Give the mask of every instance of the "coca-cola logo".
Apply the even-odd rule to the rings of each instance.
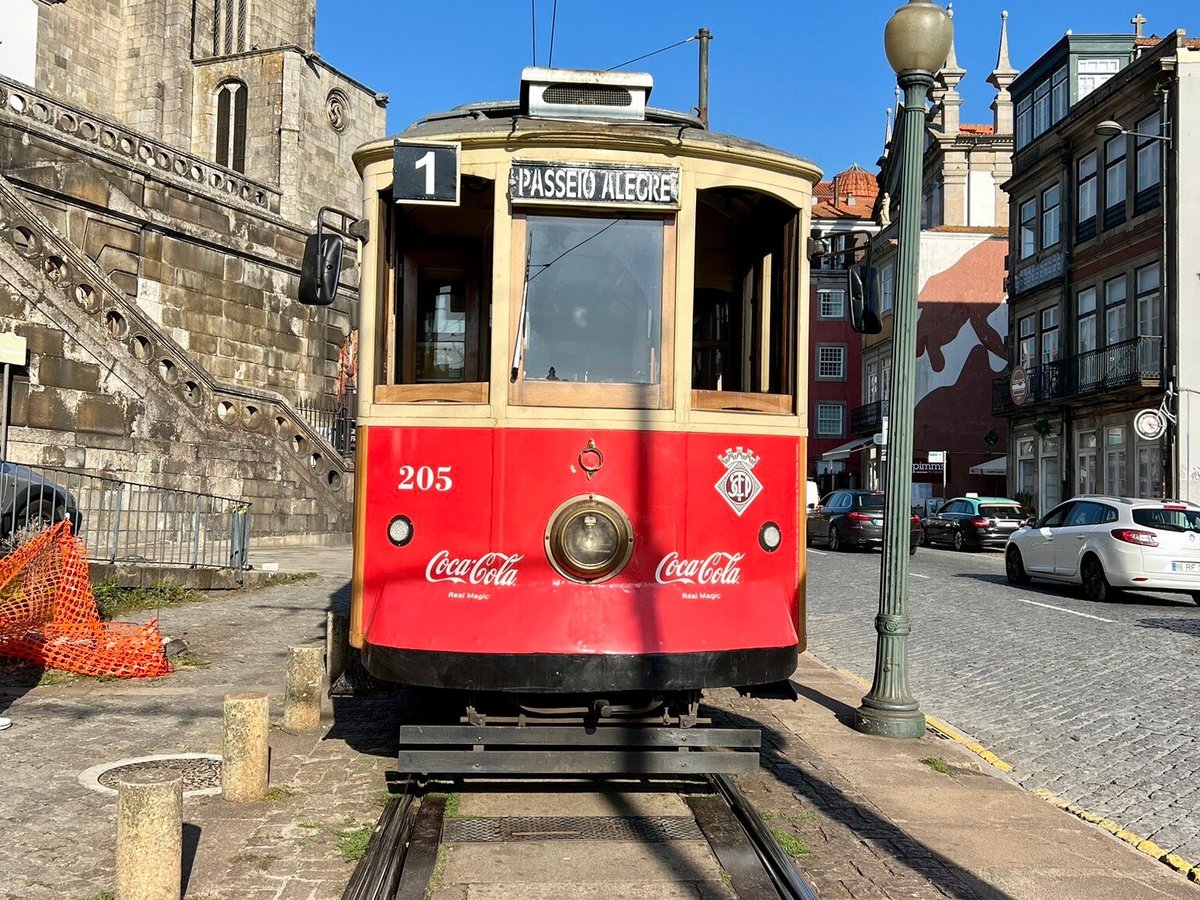
[[[464,584],[509,587],[516,585],[518,573],[517,563],[524,558],[522,554],[508,554],[497,552],[490,552],[478,558],[457,558],[450,555],[449,551],[443,550],[434,555],[427,565],[425,576],[430,583],[449,582]]]
[[[702,559],[684,559],[676,552],[669,553],[658,564],[655,574],[656,581],[661,585],[679,583],[703,585],[734,585],[740,582],[741,570],[738,564],[746,554],[717,551]]]

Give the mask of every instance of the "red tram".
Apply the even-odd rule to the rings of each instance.
[[[373,676],[411,686],[467,693],[472,711],[464,721],[481,725],[480,696],[504,696],[525,713],[557,706],[642,717],[658,703],[681,710],[663,720],[691,724],[702,688],[761,685],[787,680],[805,643],[802,489],[807,428],[807,233],[815,165],[769,147],[707,130],[694,116],[648,108],[649,75],[527,68],[518,102],[467,105],[419,121],[394,140],[366,145],[354,155],[364,183],[365,242],[360,246],[360,390],[352,639]],[[331,261],[341,250],[327,235],[309,246]]]

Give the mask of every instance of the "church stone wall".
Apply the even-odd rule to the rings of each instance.
[[[119,77],[118,51],[122,44],[122,0],[88,0],[54,5],[40,4],[36,69],[38,88],[73,104],[90,109],[102,115],[116,117]]]

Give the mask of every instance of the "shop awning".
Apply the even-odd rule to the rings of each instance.
[[[852,452],[856,451],[867,445],[873,443],[873,437],[867,437],[854,440],[833,449],[823,454],[821,458],[824,460],[836,460],[848,458]]]
[[[969,474],[974,475],[997,476],[1003,476],[1007,474],[1007,457],[1001,457],[970,467]]]

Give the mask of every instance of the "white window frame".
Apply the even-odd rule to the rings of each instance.
[[[846,312],[846,291],[838,289],[819,289],[817,293],[818,297],[818,315],[821,320],[841,320],[845,318]]]
[[[848,349],[846,344],[818,343],[815,349],[816,370],[815,375],[816,380],[823,381],[845,381],[846,377]]]
[[[816,404],[815,416],[816,424],[816,437],[840,438],[845,436],[845,404],[841,402],[821,401]],[[823,414],[828,414],[832,412],[836,412],[837,426],[834,430],[823,426],[829,424],[829,419],[823,418]]]
[[[895,296],[895,265],[892,261],[883,266],[881,273],[881,292],[880,313],[887,313],[893,309]]]

